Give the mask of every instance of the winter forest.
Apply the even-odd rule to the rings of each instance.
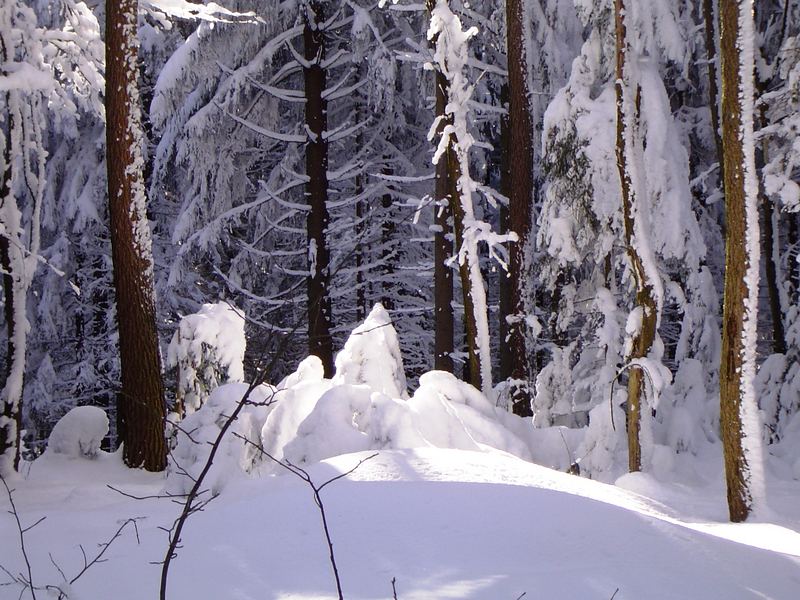
[[[194,0],[3,0],[0,6],[0,274],[2,278],[0,462],[1,500],[0,598],[403,598],[721,598],[797,598],[800,578],[800,4],[791,0]],[[309,563],[257,577],[240,563],[261,548],[253,539],[221,550],[211,542],[277,508],[268,555],[278,565],[294,543]],[[577,514],[576,537],[601,554],[661,557],[675,573],[660,589],[655,567],[638,576],[623,567],[582,562],[568,535]],[[493,558],[476,562],[459,538],[437,533],[439,505],[467,523],[483,513],[472,532]],[[560,553],[576,561],[582,577],[542,582]],[[390,539],[372,554],[363,547],[381,534]],[[307,521],[308,541],[298,541],[292,525]],[[409,516],[400,507],[422,503],[432,507]],[[384,521],[397,518],[407,538],[390,529]],[[223,575],[203,584],[202,567]]]

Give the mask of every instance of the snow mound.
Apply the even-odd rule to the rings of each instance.
[[[333,379],[335,384],[365,384],[374,390],[393,398],[408,399],[406,379],[397,334],[389,314],[380,303],[376,303],[364,322],[353,331],[335,361],[336,373]]]
[[[92,406],[80,406],[71,409],[57,422],[48,439],[47,452],[64,455],[73,458],[95,458],[100,450],[100,444],[109,431],[109,421],[104,409]]]
[[[176,428],[176,440],[168,468],[166,489],[169,493],[184,494],[189,491],[208,461],[212,447],[224,425],[242,400],[249,386],[241,383],[231,383],[217,388],[200,409],[186,417]],[[212,494],[218,493],[231,478],[243,472],[249,472],[258,459],[261,427],[270,408],[270,403],[275,391],[268,386],[262,385],[253,389],[248,398],[248,402],[241,410],[224,435],[214,458],[212,466],[204,481],[203,489],[210,489]]]

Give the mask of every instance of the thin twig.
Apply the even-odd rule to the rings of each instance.
[[[286,460],[279,460],[266,451],[261,444],[256,443],[238,433],[233,432],[234,436],[253,446],[265,456],[307,483],[312,490],[315,504],[319,512],[329,552],[329,560],[333,572],[339,600],[343,600],[343,595],[340,576],[336,562],[332,538],[330,532],[324,505],[320,492],[327,485],[350,475],[365,462],[376,457],[378,453],[373,454],[361,460],[352,468],[329,479],[319,485],[315,484],[308,471]],[[392,582],[394,590],[394,578]]]
[[[18,534],[21,552],[27,569],[27,581],[22,576],[22,581],[29,589],[33,600],[37,600],[33,581],[31,564],[29,558],[25,544],[25,533],[35,526],[42,522],[46,518],[43,517],[29,527],[25,528],[22,526],[13,497],[13,491],[9,486],[2,474],[0,474],[0,479],[5,489],[12,509],[8,512],[14,517],[17,527]],[[16,581],[20,580],[11,576]],[[22,597],[22,591],[19,596]]]

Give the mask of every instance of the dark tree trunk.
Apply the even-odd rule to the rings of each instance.
[[[717,159],[719,163],[720,175],[719,180],[724,181],[724,170],[723,151],[721,133],[721,125],[719,115],[719,101],[717,61],[717,53],[714,8],[714,0],[703,0],[703,13],[705,28],[705,45],[708,69],[709,103],[711,118],[711,126],[717,151]]]
[[[742,356],[744,351],[743,328],[749,289],[745,277],[750,265],[750,258],[745,243],[747,228],[758,224],[748,223],[746,212],[745,171],[745,156],[742,141],[742,107],[739,97],[743,77],[752,77],[752,73],[742,73],[740,68],[739,27],[740,0],[720,0],[720,19],[722,92],[722,129],[724,156],[726,224],[726,250],[720,374],[720,421],[725,465],[729,514],[732,522],[744,521],[750,513],[752,500],[748,485],[749,466],[744,450],[741,413],[743,392],[742,385]],[[747,318],[756,318],[753,313]]]
[[[381,204],[383,210],[381,228],[381,258],[382,262],[381,271],[382,275],[381,292],[381,301],[384,307],[388,310],[394,309],[394,301],[392,296],[393,286],[393,279],[395,270],[394,263],[395,258],[393,246],[396,228],[394,220],[392,218],[392,211],[393,201],[391,193],[387,192],[382,195]],[[383,175],[392,175],[392,169],[388,167],[383,170]]]
[[[145,191],[142,170],[141,135],[137,87],[137,0],[120,0],[107,3],[106,34],[107,74],[106,97],[107,125],[107,158],[110,224],[119,333],[122,385],[118,403],[118,424],[120,439],[124,442],[123,459],[128,466],[153,471],[163,470],[166,465],[166,448],[164,436],[165,405],[155,318],[152,253],[150,249],[149,226],[144,209]]]
[[[0,390],[5,389],[13,368],[15,349],[14,339],[15,335],[15,320],[14,284],[11,263],[9,238],[5,235],[0,235],[0,267],[2,271],[4,314],[7,330],[6,357],[3,382]],[[20,457],[21,407],[3,395],[1,416],[9,421],[0,427],[0,456],[13,451],[12,465],[14,470],[18,469]],[[5,145],[3,155],[4,168],[0,182],[0,203],[11,202],[11,181],[12,173],[11,132],[14,127],[13,114],[7,112],[7,132],[5,132]],[[9,105],[9,94],[5,93],[5,106]],[[4,43],[2,49],[3,58],[7,57]]]
[[[627,76],[626,62],[628,49],[625,19],[625,5],[623,0],[615,0],[616,68],[616,155],[622,192],[623,220],[627,253],[631,264],[636,286],[635,306],[642,311],[641,325],[633,340],[630,357],[626,357],[628,362],[647,357],[655,340],[657,317],[657,305],[654,295],[653,282],[649,280],[641,257],[635,244],[634,206],[638,199],[630,177],[629,162],[635,158],[626,154],[626,137],[636,134],[639,119],[641,90],[637,84],[633,107],[633,122],[626,122],[625,91],[632,83]],[[640,437],[642,402],[644,395],[644,373],[641,367],[633,366],[628,379],[627,410],[627,425],[629,460],[629,472],[641,471],[641,446]]]
[[[526,322],[527,308],[525,300],[529,283],[526,276],[528,261],[526,257],[530,236],[534,188],[533,181],[533,128],[529,102],[528,77],[525,50],[525,21],[524,0],[506,0],[509,103],[509,130],[507,152],[510,166],[509,213],[509,227],[520,239],[510,247],[510,258],[511,318],[508,324],[508,350],[511,360],[511,378],[518,383],[512,387],[513,413],[522,416],[532,416],[528,354],[526,340]]]
[[[323,96],[326,84],[326,73],[322,65],[325,53],[324,32],[318,28],[324,21],[323,2],[310,2],[303,33],[305,58],[310,64],[309,68],[303,68],[306,98],[305,113],[309,139],[306,145],[306,173],[309,179],[305,190],[310,208],[307,219],[309,266],[310,274],[307,280],[308,310],[308,331],[309,353],[316,356],[321,360],[326,378],[333,376],[333,354],[331,333],[332,313],[329,293],[330,281],[330,255],[327,242],[327,231],[329,224],[329,215],[327,205],[328,183],[327,175],[328,163],[328,144],[323,137],[327,128],[327,103]]]
[[[436,165],[435,173],[434,236],[434,369],[453,373],[454,332],[453,297],[453,269],[444,263],[453,255],[453,245],[448,236],[452,229],[452,219],[448,197],[449,192],[448,171],[448,159],[443,156]],[[448,83],[443,74],[437,71],[435,75],[435,109],[437,118],[444,116],[448,93]],[[435,0],[427,0],[429,12],[435,7]],[[442,118],[439,123],[439,134],[445,124]],[[437,42],[433,39],[432,46]]]
[[[499,305],[498,330],[500,343],[498,348],[499,356],[499,381],[505,381],[512,377],[512,370],[514,361],[509,342],[509,332],[508,317],[514,314],[512,291],[512,282],[511,273],[501,273],[499,277]],[[501,193],[508,198],[511,192],[511,180],[509,116],[507,112],[500,120],[501,168]],[[509,206],[501,205],[499,213],[500,217],[500,234],[507,234],[511,229]],[[501,86],[500,101],[502,106],[508,107],[509,98],[508,83]]]

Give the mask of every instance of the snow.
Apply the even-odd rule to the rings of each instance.
[[[47,445],[47,452],[73,458],[96,458],[100,451],[100,446],[103,439],[109,432],[109,421],[104,409],[92,406],[80,406],[71,409],[57,422],[49,437]]]
[[[614,487],[550,470],[503,454],[424,448],[381,452],[346,478],[327,486],[322,492],[346,599],[391,598],[391,581],[394,577],[399,599],[485,599],[531,597],[576,599],[609,597],[654,600],[681,598],[790,600],[796,597],[800,567],[800,534],[782,525],[723,525],[724,503],[715,502],[712,519],[693,519],[693,511],[704,511],[707,499],[662,486],[644,474],[631,475]],[[79,543],[91,554],[97,543],[107,540],[125,518],[138,515],[138,538],[130,528],[109,549],[107,562],[95,566],[73,585],[74,598],[111,598],[127,600],[156,597],[160,567],[149,562],[163,559],[167,535],[157,527],[170,525],[179,508],[168,499],[133,500],[106,487],[106,483],[138,497],[158,493],[164,481],[157,475],[124,469],[118,455],[103,454],[95,461],[69,464],[69,477],[65,477],[65,462],[50,458],[33,463],[25,481],[16,483],[15,499],[25,525],[44,515],[49,518],[26,534],[35,580],[42,584],[61,581],[48,556],[48,552],[70,578],[82,565]],[[238,481],[189,521],[182,546],[171,568],[169,598],[319,599],[336,597],[318,514],[308,486],[288,473]],[[370,454],[341,455],[308,468],[317,484],[348,470]],[[24,566],[15,543],[0,547],[0,563],[15,572]],[[683,504],[684,515],[644,495],[656,493]],[[13,533],[11,515],[0,516],[4,533]]]

